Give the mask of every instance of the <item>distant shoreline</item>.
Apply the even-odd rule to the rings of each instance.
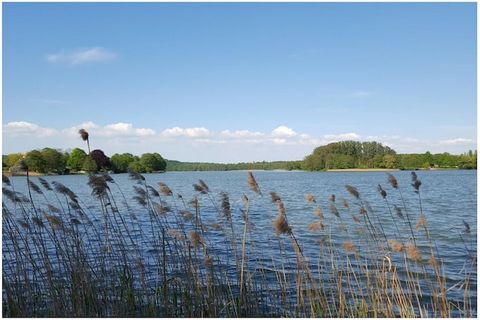
[[[360,168],[351,168],[349,169],[328,169],[325,171],[330,172],[381,172],[398,171],[402,171],[399,169],[395,169],[377,168],[368,168],[364,169]]]

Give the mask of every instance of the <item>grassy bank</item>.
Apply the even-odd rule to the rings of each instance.
[[[125,191],[109,174],[88,176],[93,199],[81,199],[73,190],[58,182],[26,177],[28,193],[20,194],[8,177],[3,176],[3,313],[4,317],[381,317],[475,317],[470,294],[472,278],[476,279],[476,257],[466,248],[466,259],[462,278],[453,286],[446,281],[442,256],[431,237],[428,225],[430,217],[422,211],[421,181],[412,172],[412,187],[418,196],[418,207],[407,207],[403,196],[406,191],[391,174],[388,179],[389,188],[379,186],[378,201],[382,201],[392,232],[386,232],[386,226],[354,186],[346,185],[352,199],[340,201],[333,195],[329,198],[325,208],[314,195],[305,193],[306,215],[313,215],[315,220],[304,230],[289,224],[288,201],[283,201],[282,192],[267,191],[268,186],[259,186],[251,172],[246,173],[246,181],[252,192],[242,195],[214,194],[204,180],[194,184],[195,196],[188,200],[161,182],[155,187],[148,184],[141,174],[130,172],[132,191]],[[298,233],[308,233],[318,238],[316,254],[299,242]],[[256,229],[258,215],[251,215],[259,209],[264,212],[259,219],[272,221],[271,232]],[[457,235],[469,244],[470,226],[466,225],[463,234]],[[257,208],[264,196],[272,200],[268,208]],[[231,202],[232,197],[241,197],[241,203]],[[353,219],[354,224],[346,223],[346,219]],[[451,294],[460,292],[461,299]]]

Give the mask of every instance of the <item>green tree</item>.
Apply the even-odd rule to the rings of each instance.
[[[19,164],[17,163],[25,156],[21,153],[11,153],[13,154],[8,154],[5,159],[5,163],[7,168],[11,168]]]
[[[33,150],[29,152],[28,152],[25,157],[25,161],[30,171],[33,171],[41,173],[47,173],[47,165],[45,160],[42,155],[42,153],[38,150]]]
[[[83,170],[89,173],[93,173],[97,171],[98,169],[97,164],[93,158],[89,155],[87,155],[84,160],[82,167]]]
[[[66,164],[68,157],[67,155],[54,149],[50,148],[44,148],[41,152],[42,157],[45,162],[45,172],[54,172],[60,174],[64,173],[66,168]]]
[[[383,156],[383,167],[389,169],[393,169],[398,167],[398,163],[397,158],[395,155],[391,154],[387,154]]]
[[[79,148],[74,148],[76,149],[73,149],[68,158],[67,163],[67,167],[72,171],[81,171],[86,157],[87,155],[84,150],[83,150]]]
[[[144,153],[140,158],[140,162],[145,168],[146,172],[164,171],[166,167],[166,162],[160,154],[156,153]]]
[[[139,173],[143,173],[147,172],[145,167],[141,162],[140,160],[137,160],[132,162],[128,165],[128,169]]]
[[[129,153],[124,153],[122,154],[115,154],[111,157],[111,161],[112,167],[115,173],[122,173],[127,172],[130,163],[140,160],[138,159],[140,158]]]

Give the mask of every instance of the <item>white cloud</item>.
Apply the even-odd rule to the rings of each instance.
[[[324,139],[328,141],[334,142],[336,141],[355,140],[360,140],[361,136],[355,133],[344,133],[342,134],[327,134],[323,136]]]
[[[441,139],[440,144],[451,145],[466,145],[474,143],[474,140],[470,139],[462,138],[456,138],[454,139],[442,140]]]
[[[132,124],[128,123],[118,122],[119,123],[110,124],[103,127],[98,133],[99,135],[108,136],[120,135],[127,136],[151,136],[155,135],[155,131],[151,129],[145,128],[134,128]]]
[[[47,137],[56,134],[56,129],[45,128],[29,122],[23,121],[18,121],[16,122],[10,122],[3,126],[3,133],[7,135],[16,136],[32,136]]]
[[[283,125],[281,125],[273,130],[272,132],[272,136],[277,137],[293,137],[297,135],[297,133],[293,130],[290,128]]]
[[[238,130],[236,131],[224,130],[220,132],[220,135],[226,138],[241,139],[249,139],[261,137],[265,136],[265,134],[260,132],[254,132],[247,130]]]
[[[74,65],[78,65],[88,63],[109,61],[115,59],[117,55],[116,54],[105,49],[100,47],[93,47],[91,48],[86,48],[78,49],[71,51],[65,51],[63,50],[57,53],[51,54],[46,54],[46,60],[51,63],[56,63]]]
[[[161,132],[161,136],[166,137],[178,137],[199,138],[203,138],[211,136],[212,134],[209,130],[203,127],[186,128],[174,127],[173,128],[169,128],[164,130]]]

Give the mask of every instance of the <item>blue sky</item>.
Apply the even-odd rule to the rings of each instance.
[[[127,152],[138,154],[155,151],[172,160],[226,162],[301,159],[318,145],[346,139],[380,141],[403,153],[432,151],[459,153],[476,148],[476,3],[372,3],[362,4],[340,3],[266,4],[240,3],[180,3],[108,4],[88,3],[3,3],[3,153],[23,151],[47,146],[64,149],[84,146],[75,131],[84,126],[90,133],[93,147],[102,149],[108,154]]]

